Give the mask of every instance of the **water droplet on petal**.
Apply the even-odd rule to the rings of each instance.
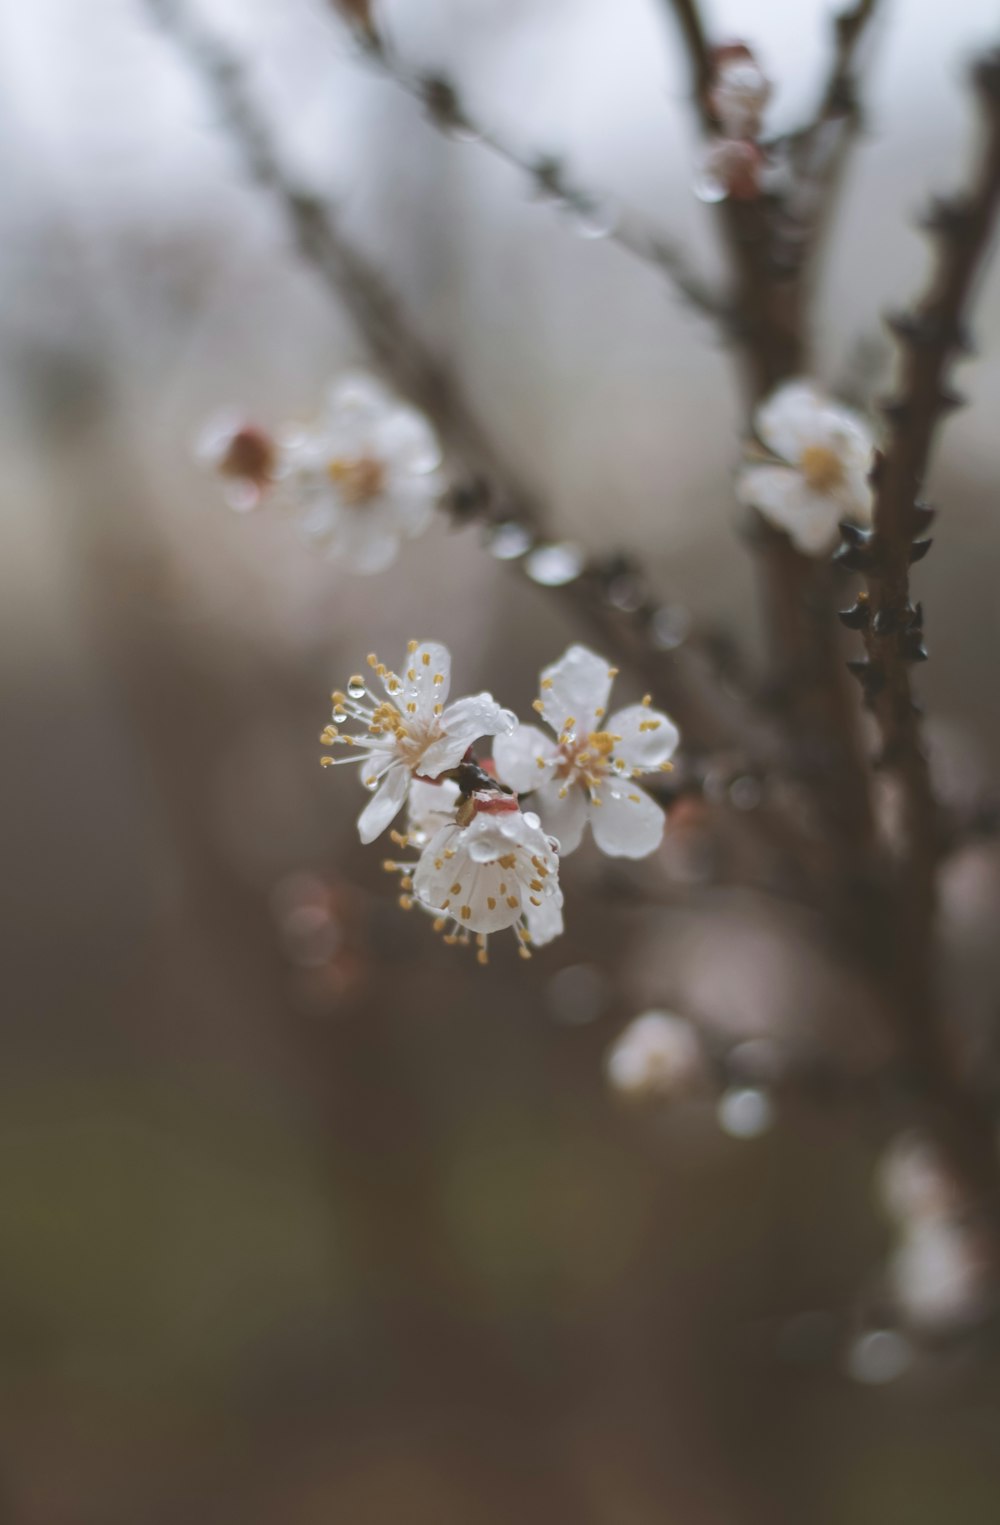
[[[527,574],[535,582],[544,586],[562,586],[576,579],[584,568],[584,556],[580,548],[572,543],[566,542],[539,547],[529,556],[526,563]]]
[[[867,1332],[856,1340],[848,1353],[847,1364],[848,1373],[857,1381],[870,1385],[880,1385],[892,1382],[902,1376],[912,1363],[913,1351],[911,1344],[904,1336],[895,1330],[882,1329]]]
[[[724,1093],[718,1102],[717,1115],[719,1124],[723,1131],[733,1138],[746,1139],[756,1138],[767,1132],[772,1125],[774,1118],[773,1105],[767,1092],[754,1088],[731,1088]]]
[[[497,526],[492,532],[488,542],[490,553],[499,560],[513,560],[523,555],[530,549],[533,537],[527,528],[515,521],[508,521]]]

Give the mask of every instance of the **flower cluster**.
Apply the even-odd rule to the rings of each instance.
[[[872,491],[868,480],[874,451],[874,434],[861,416],[828,398],[812,380],[798,378],[779,386],[758,408],[754,420],[759,443],[748,448],[748,461],[737,479],[737,494],[742,502],[757,509],[773,526],[785,532],[799,551],[812,556],[827,556],[838,543],[840,522],[846,520],[865,527],[872,522]]]
[[[771,93],[771,86],[751,51],[744,43],[719,45],[712,53],[712,76],[706,96],[707,107],[719,130],[709,143],[702,161],[696,187],[701,199],[709,201],[754,199],[761,194],[765,155],[759,141],[763,124],[763,114]]]
[[[393,562],[402,541],[421,535],[430,523],[442,489],[440,446],[431,426],[420,411],[390,394],[376,380],[361,374],[344,377],[330,388],[322,416],[310,426],[286,428],[273,437],[259,427],[234,418],[220,420],[210,427],[200,443],[199,454],[224,477],[228,501],[238,510],[252,509],[269,497],[295,520],[302,536],[352,572],[376,573]]]
[[[400,875],[401,904],[426,910],[449,942],[476,942],[480,961],[486,963],[488,938],[494,932],[512,929],[523,957],[563,931],[559,858],[578,847],[589,822],[596,845],[609,856],[639,858],[656,850],[666,821],[662,809],[635,780],[668,766],[679,739],[676,727],[646,699],[604,718],[615,670],[587,648],[574,646],[542,673],[536,709],[554,734],[520,724],[486,692],[448,702],[452,659],[439,643],[411,641],[399,674],[369,655],[372,679],[357,675],[333,695],[332,723],[322,732],[323,766],[357,763],[370,798],[358,818],[359,835],[366,844],[383,835],[405,809],[406,831],[391,830],[392,842],[418,852],[416,859],[386,859],[386,870]],[[484,738],[493,738],[493,758],[476,760],[473,747]]]

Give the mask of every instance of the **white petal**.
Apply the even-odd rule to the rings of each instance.
[[[415,778],[411,781],[408,799],[408,834],[418,845],[427,840],[444,827],[454,825],[454,816],[459,794],[458,785],[452,780],[446,779],[436,784],[423,779]]]
[[[577,733],[586,733],[595,728],[606,708],[614,673],[606,660],[581,645],[572,645],[558,662],[542,671],[540,689],[541,713],[558,736],[568,728]]]
[[[424,533],[432,521],[439,502],[444,480],[436,473],[423,476],[395,473],[388,478],[385,490],[387,500],[391,505],[394,523],[399,533],[407,538],[415,538]]]
[[[545,831],[558,840],[560,853],[563,857],[576,850],[582,839],[588,816],[588,800],[585,790],[577,784],[565,785],[555,780],[541,787],[532,801],[536,806]]]
[[[680,739],[678,730],[668,716],[647,706],[639,704],[626,707],[612,715],[607,724],[607,731],[621,739],[614,745],[614,756],[624,761],[629,769],[650,770],[656,769],[674,754]]]
[[[410,780],[409,770],[400,762],[390,767],[377,790],[359,817],[358,826],[361,841],[366,844],[375,840],[391,823],[398,813],[406,799]]]
[[[450,687],[451,661],[449,650],[442,644],[435,642],[421,642],[411,651],[406,652],[399,674],[402,684],[402,692],[392,697],[403,715],[408,714],[407,705],[412,703],[416,705],[415,715],[422,720],[429,720],[433,717],[435,704],[445,705]]]
[[[520,793],[526,793],[538,788],[551,777],[552,770],[558,760],[558,748],[554,742],[536,727],[529,725],[519,725],[510,735],[496,735],[493,746],[493,757],[499,779]]]
[[[408,405],[399,405],[392,408],[378,424],[375,437],[378,457],[389,462],[395,471],[424,474],[435,470],[441,463],[442,453],[436,434],[424,415]]]
[[[868,478],[871,463],[867,459],[863,467],[851,466],[846,467],[845,482],[838,488],[837,495],[840,518],[849,520],[862,526],[870,526],[872,522],[873,506],[873,493]]]
[[[439,720],[444,736],[428,748],[421,761],[420,771],[432,777],[458,764],[470,746],[481,737],[511,732],[517,724],[516,716],[496,703],[490,694],[485,693],[458,700],[446,709]]]
[[[826,397],[814,383],[804,377],[782,384],[757,408],[754,425],[761,440],[773,453],[789,463],[797,463],[806,447],[823,439],[823,414],[828,405]]]
[[[642,858],[656,850],[662,839],[665,821],[664,812],[647,794],[633,783],[609,779],[600,789],[601,806],[590,805],[590,822],[595,841],[602,852],[611,857]]]
[[[347,537],[334,536],[328,543],[325,551],[329,559],[343,565],[349,570],[362,575],[373,575],[386,569],[396,558],[399,548],[399,540],[397,536],[379,531]]]
[[[741,500],[755,507],[771,524],[787,533],[797,548],[810,555],[825,554],[836,544],[838,522],[843,515],[836,496],[811,492],[800,473],[790,467],[756,466],[745,467],[737,481],[737,493]]]
[[[541,906],[535,907],[528,898],[524,905],[524,913],[528,931],[533,946],[540,947],[552,941],[556,937],[562,934],[564,927],[562,908],[564,899],[560,890],[549,895],[543,896]]]

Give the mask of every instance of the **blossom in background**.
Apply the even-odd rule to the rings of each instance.
[[[608,1079],[614,1089],[630,1097],[649,1096],[674,1097],[702,1089],[709,1077],[700,1041],[691,1023],[670,1013],[651,1011],[634,1018],[618,1037],[607,1056],[605,1066]]]
[[[203,431],[196,444],[196,456],[224,478],[226,499],[237,512],[253,510],[273,487],[278,460],[278,448],[272,437],[262,428],[232,413],[212,419]]]
[[[476,792],[459,807],[457,820],[437,831],[424,848],[412,876],[413,896],[422,907],[435,914],[437,929],[462,941],[475,934],[480,962],[486,962],[488,936],[512,927],[522,955],[529,956],[529,945],[542,946],[562,932],[562,894],[559,886],[556,844],[545,834],[536,815],[522,812],[515,798],[495,791]]]
[[[708,93],[708,104],[713,116],[717,119],[726,138],[733,139],[755,140],[760,136],[764,111],[771,94],[771,85],[748,47],[740,42],[717,47],[713,52],[714,73]]]
[[[493,756],[499,778],[522,794],[531,793],[545,827],[558,839],[563,855],[579,846],[588,819],[598,848],[611,857],[639,858],[653,852],[661,841],[665,822],[663,810],[635,782],[643,774],[664,769],[677,746],[680,734],[667,716],[651,708],[649,698],[619,710],[605,722],[606,707],[616,670],[589,649],[574,644],[559,661],[542,672],[536,709],[555,734],[555,740],[530,724],[496,737]]]
[[[837,544],[839,522],[846,519],[865,526],[872,521],[872,494],[868,479],[874,446],[873,432],[861,416],[829,399],[811,380],[796,379],[779,386],[758,408],[754,420],[757,436],[773,458],[767,461],[752,458],[739,473],[736,490],[741,501],[757,509],[771,524],[787,533],[795,546],[807,555],[826,556]]]
[[[282,494],[307,539],[321,545],[330,557],[356,572],[373,573],[385,569],[395,558],[402,540],[418,536],[429,526],[441,491],[441,448],[426,418],[418,410],[394,397],[371,377],[355,375],[340,380],[330,390],[326,412],[316,426],[284,435],[278,468]]]
[[[371,694],[363,677],[352,677],[345,692],[333,693],[333,722],[320,736],[324,745],[344,747],[349,754],[339,758],[323,756],[323,765],[359,762],[365,786],[375,792],[357,821],[362,842],[371,842],[388,827],[406,802],[412,780],[418,775],[432,779],[457,765],[475,740],[514,729],[517,717],[497,704],[488,693],[462,698],[447,706],[452,661],[446,648],[438,643],[410,641],[400,677],[371,655],[367,658],[387,697],[381,700]],[[365,727],[361,732],[342,731],[340,727],[351,720]]]

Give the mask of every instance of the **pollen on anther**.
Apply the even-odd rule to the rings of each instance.
[[[432,924],[434,932],[439,934],[444,931],[447,924],[447,918],[443,917],[437,917]]]
[[[485,947],[480,947],[477,952],[476,957],[479,964],[484,966],[488,964],[488,954]]]
[[[426,667],[430,665],[431,659],[429,653],[425,651],[422,655],[422,665]]]
[[[412,909],[414,903],[411,896],[404,894],[399,896],[399,904],[401,908],[407,911]]]
[[[450,890],[450,894],[454,895],[461,893],[461,889],[462,887],[460,882],[457,882],[451,886]]]
[[[546,678],[541,681],[540,686],[542,690],[550,690],[553,686],[553,678]]]
[[[463,905],[460,909],[460,914],[463,921],[468,921],[471,917],[472,912],[471,907],[467,905]]]
[[[410,640],[407,644],[407,651],[411,654],[417,650],[419,645],[419,642],[415,640]]]
[[[651,706],[652,702],[652,697],[649,693],[643,696],[641,702],[642,706],[647,707]]]
[[[489,896],[487,899],[487,906],[490,911],[495,910],[497,902],[495,897]]]
[[[541,699],[537,699],[532,702],[532,707],[537,713],[544,714],[544,703]]]
[[[333,757],[325,755],[320,758],[320,765],[325,768],[333,765],[335,761]]]
[[[416,714],[417,705],[411,701],[406,704],[406,712],[411,715]]]
[[[518,898],[514,895],[508,895],[506,898],[506,902],[509,908],[515,909],[518,905]]]

